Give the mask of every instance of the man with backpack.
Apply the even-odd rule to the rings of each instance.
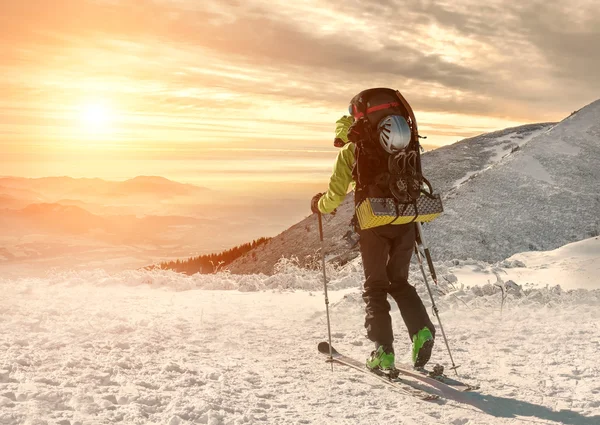
[[[391,371],[395,368],[394,341],[388,294],[394,299],[398,306],[413,345],[412,358],[415,367],[422,367],[429,361],[434,343],[435,329],[421,300],[414,287],[408,283],[409,267],[417,236],[415,221],[419,212],[406,224],[396,224],[402,212],[411,206],[417,212],[417,198],[421,195],[423,180],[421,173],[418,137],[414,115],[411,108],[399,92],[389,89],[377,88],[363,91],[352,99],[349,110],[350,115],[343,117],[337,121],[334,145],[340,148],[326,194],[316,194],[311,201],[311,209],[314,213],[323,214],[333,213],[344,199],[351,183],[355,183],[355,202],[357,213],[353,221],[360,236],[359,244],[365,276],[362,296],[366,305],[365,326],[368,338],[375,343],[375,349],[365,363],[369,369]],[[387,202],[395,207],[395,217],[391,217],[386,224],[380,224],[381,218],[370,211],[376,207],[375,202]]]

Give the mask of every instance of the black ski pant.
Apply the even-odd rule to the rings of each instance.
[[[415,247],[416,235],[416,225],[412,223],[404,225],[387,225],[359,231],[360,237],[360,250],[362,257],[365,276],[364,290],[362,296],[366,304],[365,328],[369,339],[379,345],[392,345],[394,340],[390,310],[390,305],[387,298],[388,294],[394,299],[398,306],[410,339],[421,329],[426,326],[435,334],[435,330],[421,299],[413,286],[408,283],[410,261]]]

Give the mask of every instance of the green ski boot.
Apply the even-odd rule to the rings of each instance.
[[[367,368],[374,370],[395,370],[395,357],[394,352],[392,347],[380,345],[376,350],[372,352],[370,357],[367,359],[366,364]]]
[[[413,336],[412,360],[415,368],[421,368],[426,365],[430,358],[434,343],[434,338],[429,328],[425,327]]]

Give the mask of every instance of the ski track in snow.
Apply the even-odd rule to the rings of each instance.
[[[0,424],[258,424],[492,424],[541,424],[600,425],[600,367],[597,362],[600,345],[600,289],[564,291],[558,286],[527,287],[525,280],[515,282],[523,288],[509,286],[505,303],[501,309],[502,294],[486,264],[466,261],[465,269],[480,268],[479,286],[465,285],[460,278],[461,263],[438,263],[441,286],[435,297],[463,380],[481,383],[480,393],[461,394],[462,401],[425,402],[399,394],[378,381],[341,366],[330,367],[315,347],[328,337],[320,271],[306,271],[287,263],[276,276],[220,274],[188,277],[162,271],[133,271],[110,275],[100,270],[58,274],[42,279],[0,280]],[[341,269],[329,269],[332,342],[340,351],[362,361],[373,347],[364,337],[361,264],[357,260]],[[596,263],[600,257],[594,238],[553,254],[553,264],[563,264],[576,251]],[[409,363],[410,343],[396,307],[392,309],[399,362]],[[438,338],[432,361],[450,365],[442,340]],[[411,271],[411,279],[425,300],[425,289],[416,268]]]

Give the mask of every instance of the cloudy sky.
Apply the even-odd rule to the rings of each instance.
[[[380,85],[399,89],[413,106],[423,134],[431,145],[442,145],[483,132],[526,123],[558,120],[600,97],[600,11],[597,0],[554,1],[470,0],[439,1],[421,0],[338,1],[224,0],[1,0],[0,13],[0,175],[61,175],[127,178],[139,174],[157,174],[210,186],[225,181],[243,186],[244,182],[312,180],[324,182],[336,152],[331,145],[334,121],[346,110],[349,99],[362,89]]]

